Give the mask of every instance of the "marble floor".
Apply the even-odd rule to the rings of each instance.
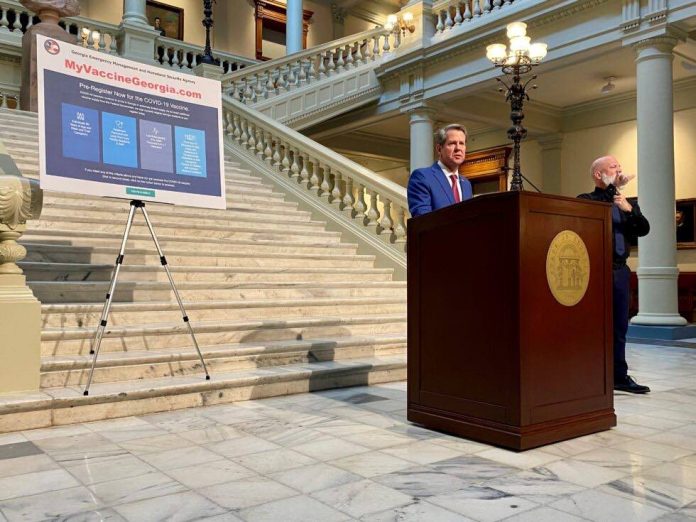
[[[0,435],[0,520],[131,521],[207,520],[212,521],[449,521],[657,521],[668,522],[696,520],[696,351],[688,341],[677,346],[630,345],[628,352],[633,376],[654,388],[650,396],[615,395],[619,426],[612,430],[521,453],[516,453],[425,430],[405,421],[405,383],[329,391]]]

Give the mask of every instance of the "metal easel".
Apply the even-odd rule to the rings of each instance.
[[[188,327],[190,334],[206,375],[206,380],[210,380],[210,376],[182,301],[173,279],[166,259],[161,248],[146,210],[144,201],[133,199],[130,203],[130,210],[119,253],[116,260],[100,321],[90,352],[93,356],[91,368],[87,383],[83,395],[88,396],[104,331],[107,325],[107,319],[111,306],[118,277],[124,258],[126,245],[137,208],[141,210],[159,255],[161,264],[164,268],[177,301],[185,323]]]

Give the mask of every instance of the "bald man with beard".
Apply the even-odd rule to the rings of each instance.
[[[626,264],[630,251],[630,244],[635,238],[647,235],[650,229],[649,221],[643,216],[637,203],[631,206],[625,196],[619,193],[618,189],[632,179],[636,175],[624,175],[620,164],[614,156],[609,155],[598,158],[593,162],[590,170],[595,187],[592,193],[579,194],[579,198],[612,203],[613,261],[613,330],[614,360],[614,389],[637,394],[649,393],[650,388],[639,384],[629,375],[625,354],[626,336],[629,318],[629,293],[630,271]]]

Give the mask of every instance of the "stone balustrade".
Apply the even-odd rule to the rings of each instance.
[[[326,78],[369,64],[400,47],[402,37],[398,31],[393,32],[381,27],[374,29],[329,42],[325,44],[269,62],[258,64],[238,72],[227,74],[223,79],[223,92],[231,97],[244,103],[253,103],[276,96]]]
[[[384,240],[398,255],[403,256],[406,239],[406,223],[408,216],[406,189],[400,185],[379,177],[375,173],[323,146],[230,97],[223,96],[224,113],[223,125],[226,141],[237,151],[280,176],[285,176],[301,185],[316,198],[359,226]]]
[[[435,15],[436,35],[441,34],[484,16],[488,16],[493,14],[499,10],[509,6],[515,2],[521,0],[445,0],[436,2],[433,4],[433,12]]]
[[[174,69],[190,70],[200,63],[204,51],[203,47],[180,41],[176,39],[165,37],[158,37],[155,46],[155,58],[156,62]],[[258,61],[242,57],[229,53],[213,50],[213,57],[219,61],[222,73],[227,73],[235,71],[257,64]]]

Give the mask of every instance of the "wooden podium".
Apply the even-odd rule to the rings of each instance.
[[[524,192],[507,192],[482,196],[408,221],[408,420],[429,427],[518,451],[607,429],[617,424],[613,406],[612,316],[612,261],[611,206],[603,203]]]

